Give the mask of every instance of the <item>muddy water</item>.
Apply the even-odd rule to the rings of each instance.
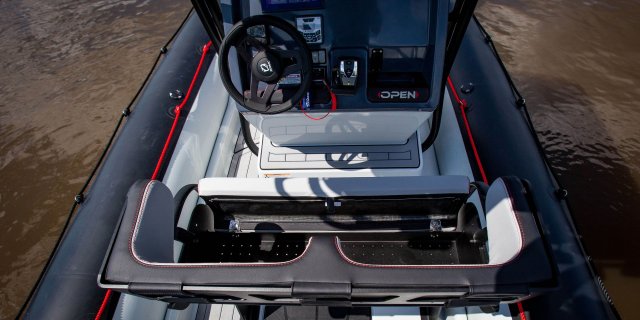
[[[136,91],[160,48],[177,27],[190,8],[190,1],[157,0],[153,1],[5,0],[0,2],[0,131],[0,319],[12,318],[19,308],[52,249],[74,195],[81,186],[104,145],[120,113]]]
[[[640,244],[637,229],[640,224],[640,77],[640,0],[534,0],[493,0],[481,2],[477,14],[496,42],[506,64],[528,103],[536,129],[561,180],[570,193],[570,201],[578,228],[618,309],[625,318],[640,318],[640,311],[638,307],[640,284]]]
[[[159,48],[174,30],[189,8],[189,1],[149,0],[116,1],[56,0],[49,1],[5,0],[0,3],[0,98],[0,253],[0,319],[12,318],[24,299],[52,248],[73,198],[96,159],[119,113],[137,89]],[[633,291],[640,289],[640,244],[634,231],[640,222],[637,212],[640,207],[640,111],[637,101],[640,96],[640,38],[636,33],[640,28],[640,2],[636,0],[552,0],[494,0],[480,2],[478,16],[492,35],[510,71],[527,99],[537,130],[563,183],[568,189],[578,226],[606,284],[623,316],[640,319],[640,311],[632,305],[639,295]]]

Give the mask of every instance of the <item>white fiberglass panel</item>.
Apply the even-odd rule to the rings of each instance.
[[[214,144],[218,135],[224,115],[227,109],[228,95],[220,80],[216,56],[209,68],[201,86],[204,90],[200,90],[194,101],[183,127],[170,161],[163,181],[174,194],[185,185],[195,183],[205,175]]]
[[[265,135],[275,144],[280,146],[366,145],[403,144],[430,116],[431,112],[413,111],[387,111],[365,112],[334,112],[329,114],[321,120],[313,120],[301,113],[292,111],[274,115],[266,115],[246,113],[246,117],[252,125]],[[324,115],[324,111],[320,113],[312,113],[311,116],[319,118]]]
[[[442,119],[439,134],[434,144],[433,148],[436,154],[439,170],[441,175],[465,175],[472,181],[477,181],[472,170],[462,136],[461,130],[457,120],[450,96],[447,89],[444,100]],[[482,206],[477,192],[473,192],[469,201],[475,204],[479,211],[482,211]],[[481,226],[486,226],[484,214],[479,215]]]

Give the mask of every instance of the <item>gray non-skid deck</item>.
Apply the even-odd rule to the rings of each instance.
[[[393,168],[414,168],[419,166],[421,155],[417,141],[417,135],[413,134],[404,145],[360,146],[334,146],[295,148],[287,147],[278,147],[273,145],[266,139],[265,146],[266,151],[269,155],[270,160],[262,159],[261,167],[271,169],[285,169],[298,167],[308,169],[328,169],[332,168],[349,169],[357,169],[372,168],[376,169]],[[250,151],[246,144],[242,133],[239,133],[235,146],[227,177],[250,178],[258,177],[258,164],[259,158]],[[260,149],[263,139],[262,135],[251,125],[251,135],[255,143]],[[292,161],[279,161],[271,159],[274,155],[283,157],[300,156],[307,159]],[[311,156],[319,156],[319,159],[312,159]]]
[[[240,133],[235,146],[227,177],[252,178],[258,177],[257,168],[257,164],[258,158],[249,149],[246,144],[242,133]],[[251,130],[251,135],[258,148],[260,145],[261,136],[253,126],[250,126]]]
[[[246,320],[241,315],[235,305],[225,304],[214,304],[210,306],[210,307],[208,320]]]
[[[294,170],[317,169],[345,169],[349,170],[358,169],[418,168],[419,167],[421,154],[417,134],[413,134],[404,144],[390,145],[349,145],[309,146],[286,147],[274,145],[267,137],[263,137],[263,145],[261,152],[260,167],[264,169],[283,169]]]

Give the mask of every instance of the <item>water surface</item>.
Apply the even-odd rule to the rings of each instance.
[[[640,61],[640,38],[637,33],[640,28],[640,1],[634,0],[585,1],[571,0],[493,0],[481,2],[476,14],[497,44],[498,49],[516,83],[526,98],[537,132],[562,183],[569,191],[569,200],[577,226],[604,282],[623,318],[640,318],[640,311],[637,307],[640,287],[640,243],[637,236],[637,227],[640,223],[640,109]]]
[[[139,86],[160,47],[175,29],[190,7],[189,1],[169,1],[3,0],[0,4],[0,48],[0,140],[0,319],[13,318],[51,251],[72,200],[98,156],[117,118]],[[585,1],[571,0],[489,0],[480,2],[477,14],[494,39],[507,66],[527,100],[537,130],[563,184],[567,187],[578,227],[618,308],[625,318],[640,318],[640,312],[635,306],[640,288],[640,242],[635,234],[640,218],[637,213],[640,203],[640,111],[637,101],[640,97],[640,36],[640,3],[636,0]]]
[[[0,2],[0,49],[0,169],[0,319],[12,318],[21,305],[51,251],[73,199],[100,153],[121,111],[130,100],[149,69],[159,49],[173,32],[191,7],[189,1],[120,1],[52,0],[44,1],[22,0],[5,0]]]

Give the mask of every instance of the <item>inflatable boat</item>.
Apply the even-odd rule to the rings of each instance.
[[[551,172],[527,114],[524,102],[504,68],[489,37],[472,15],[478,0],[345,1],[329,0],[193,0],[194,10],[168,46],[133,106],[123,111],[124,124],[108,151],[89,190],[75,197],[79,209],[51,259],[22,315],[29,319],[479,319],[605,319],[618,317],[578,238],[561,189]]]

